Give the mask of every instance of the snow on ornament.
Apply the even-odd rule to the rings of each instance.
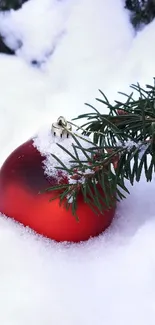
[[[46,189],[59,184],[72,184],[78,181],[76,177],[70,178],[66,171],[54,168],[59,165],[52,155],[53,154],[64,163],[64,165],[69,167],[71,163],[68,154],[59,147],[57,142],[72,153],[74,140],[70,135],[71,129],[71,125],[65,121],[64,117],[60,117],[57,122],[52,125],[52,128],[40,131],[37,135],[20,146],[7,158],[0,170],[0,212],[10,217],[26,226],[28,226],[38,233],[57,241],[63,241],[78,242],[83,241],[100,234],[110,225],[113,219],[115,211],[115,206],[112,207],[97,215],[93,211],[84,201],[82,193],[79,191],[77,198],[77,209],[78,221],[74,216],[71,208],[67,209],[64,203],[60,204],[60,197],[50,200],[56,196],[55,191],[45,191]],[[84,140],[80,138],[79,141],[82,146],[86,148],[91,147],[90,142]],[[78,154],[81,160],[85,158],[82,151]],[[64,201],[68,200],[71,205],[72,197],[65,197]],[[90,172],[88,168],[85,173]],[[82,177],[80,180],[82,182]]]

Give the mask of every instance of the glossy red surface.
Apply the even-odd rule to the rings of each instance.
[[[0,212],[1,212],[26,226],[28,226],[38,233],[48,237],[57,241],[68,241],[77,242],[87,240],[92,236],[96,236],[105,230],[111,223],[115,212],[115,208],[105,211],[104,215],[95,215],[88,205],[83,202],[82,195],[79,194],[78,201],[78,207],[77,212],[79,219],[78,223],[69,208],[68,212],[63,205],[59,206],[59,199],[54,200],[50,203],[49,199],[56,194],[52,192],[48,193],[39,194],[39,192],[51,186],[52,180],[51,178],[50,181],[45,177],[42,162],[44,159],[33,145],[33,141],[30,140],[19,147],[10,155],[4,163],[0,171]]]

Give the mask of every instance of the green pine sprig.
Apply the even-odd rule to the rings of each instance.
[[[143,170],[147,181],[151,181],[155,167],[155,85],[147,85],[145,90],[138,84],[136,85],[131,85],[132,90],[136,91],[138,95],[138,99],[134,99],[133,91],[130,95],[121,93],[126,101],[117,101],[112,105],[105,95],[100,91],[102,97],[95,99],[104,106],[109,109],[109,114],[101,114],[93,105],[86,104],[92,111],[74,118],[72,124],[82,131],[80,136],[75,132],[70,131],[70,136],[72,136],[74,141],[73,148],[74,154],[58,143],[57,145],[68,154],[70,161],[70,167],[66,167],[64,163],[56,155],[52,155],[60,166],[55,168],[61,170],[68,174],[69,184],[59,184],[56,186],[48,188],[47,191],[55,191],[59,192],[60,203],[65,203],[66,208],[72,208],[72,213],[78,218],[76,214],[78,203],[78,198],[79,192],[82,194],[84,202],[90,206],[95,213],[104,213],[104,211],[112,207],[116,200],[120,201],[125,198],[127,193],[129,193],[126,183],[126,179],[133,185],[135,181],[140,181]],[[80,142],[81,136],[85,141],[90,141],[90,148],[83,148]],[[88,119],[80,128],[74,121],[84,119]],[[85,159],[81,162],[79,152],[82,151]],[[92,140],[85,139],[84,135],[91,136]]]

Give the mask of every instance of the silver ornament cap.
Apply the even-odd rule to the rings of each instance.
[[[66,137],[68,138],[70,134],[71,130],[72,132],[72,127],[70,123],[62,116],[60,116],[57,120],[57,122],[53,123],[52,126],[51,130],[54,136],[57,136],[63,138],[61,137]]]

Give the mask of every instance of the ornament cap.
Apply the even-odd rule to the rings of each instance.
[[[70,123],[62,116],[60,116],[57,120],[57,122],[52,124],[52,126],[51,130],[54,136],[57,136],[63,138],[61,137],[66,137],[68,138],[72,129],[72,127]]]

